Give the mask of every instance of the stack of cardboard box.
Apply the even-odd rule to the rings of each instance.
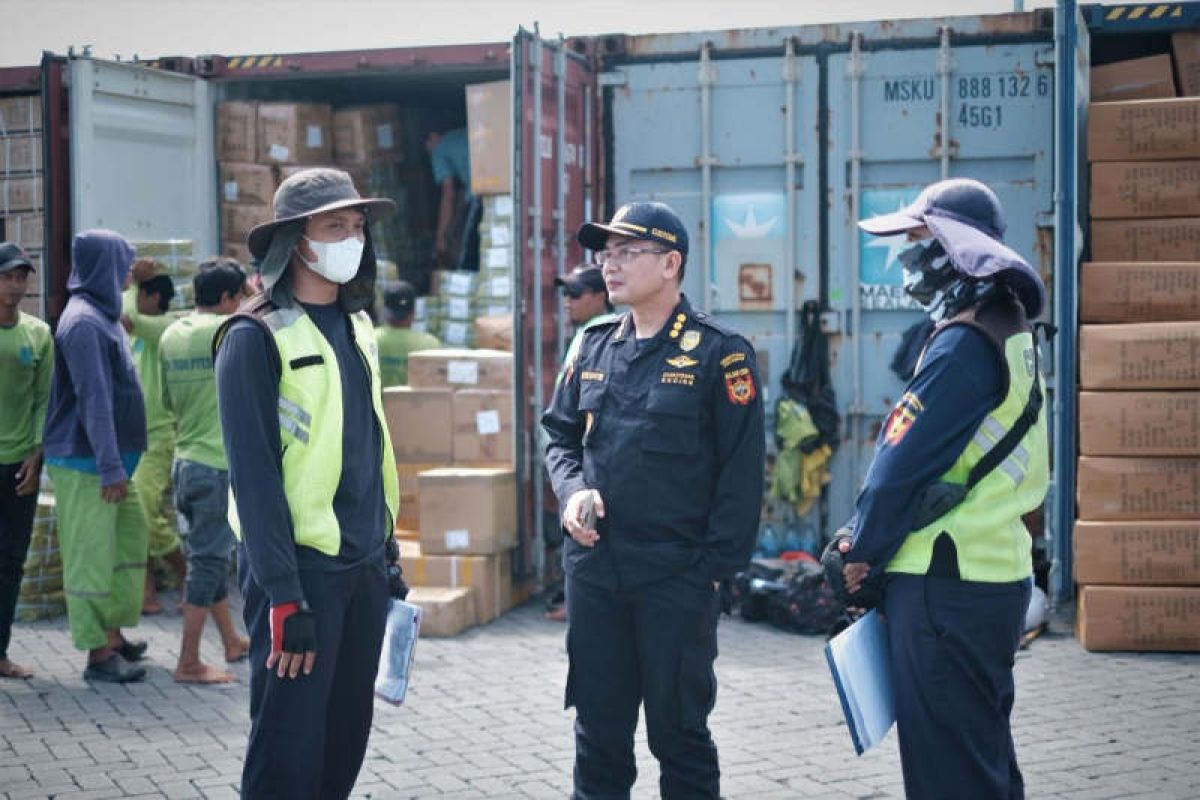
[[[175,290],[175,295],[171,302],[171,308],[177,311],[191,309],[195,306],[193,280],[195,276],[198,263],[194,255],[193,241],[183,239],[132,241],[136,258],[153,258],[156,264],[156,274],[169,276],[172,280]]]
[[[466,92],[472,193],[482,199],[483,208],[479,229],[480,238],[479,279],[475,289],[476,309],[473,334],[478,347],[512,350],[512,252],[513,206],[511,194],[512,115],[511,84],[508,80],[468,86]]]
[[[516,546],[516,480],[513,468],[512,387],[512,356],[499,351],[431,350],[412,353],[409,364],[410,386],[385,389],[384,406],[400,473],[401,503],[397,534],[402,540],[402,567],[413,592],[409,599],[427,610],[421,627],[424,635],[449,636],[475,624],[485,624],[513,606],[519,597],[512,584],[511,550]]]
[[[1078,516],[1075,532],[1075,575],[1080,588],[1077,634],[1089,650],[1200,650],[1200,181],[1200,98],[1170,98],[1092,104],[1089,115],[1088,152],[1092,167],[1092,261],[1081,266]]]
[[[43,260],[44,234],[43,199],[42,105],[39,95],[0,97],[0,241],[15,242],[25,250],[41,276],[40,266]],[[39,280],[31,281],[30,291],[21,305],[22,311],[38,317],[43,317],[43,299]]]

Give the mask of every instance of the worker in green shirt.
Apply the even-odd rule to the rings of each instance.
[[[176,448],[171,477],[175,492],[176,508],[186,521],[182,536],[187,562],[184,596],[182,642],[173,679],[182,683],[225,683],[234,680],[231,672],[210,666],[200,660],[200,637],[210,612],[219,632],[227,663],[246,658],[250,642],[234,628],[226,593],[235,538],[227,518],[229,489],[229,474],[218,411],[211,343],[218,327],[237,309],[244,294],[246,275],[236,261],[222,257],[202,262],[193,283],[196,301],[196,311],[170,324],[159,343],[161,405],[174,417]]]
[[[145,399],[148,445],[132,478],[145,514],[149,532],[148,556],[142,614],[162,613],[154,578],[154,561],[162,558],[181,579],[186,568],[174,522],[174,513],[168,503],[171,466],[174,455],[174,423],[169,412],[163,408],[158,390],[160,363],[158,351],[162,334],[177,317],[165,313],[176,291],[170,276],[155,274],[156,264],[153,259],[137,259],[131,271],[134,284],[123,293],[121,323],[129,335],[135,364]]]
[[[416,292],[408,282],[400,281],[394,288],[385,293],[384,303],[387,313],[387,325],[377,328],[377,335],[382,385],[386,387],[408,385],[408,355],[414,351],[439,348],[441,344],[435,336],[412,328],[415,309]]]
[[[27,291],[34,268],[26,254],[15,244],[4,242],[0,244],[0,417],[4,422],[0,427],[0,678],[30,678],[33,672],[9,659],[8,654],[12,622],[35,517],[42,460],[42,437],[54,365],[52,336],[46,323],[20,311],[19,306]]]

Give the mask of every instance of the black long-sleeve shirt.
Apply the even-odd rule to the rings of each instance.
[[[340,375],[343,406],[342,468],[332,507],[341,529],[341,546],[336,558],[296,544],[282,478],[282,451],[278,413],[279,373],[271,357],[267,332],[250,320],[234,321],[221,343],[215,364],[222,430],[248,561],[255,579],[267,593],[273,605],[303,599],[299,570],[332,571],[349,568],[370,559],[383,560],[387,514],[381,470],[381,432],[374,413],[371,392],[380,390],[371,385],[368,369],[353,341],[351,319],[335,305],[301,305],[335,352]]]
[[[569,365],[541,422],[548,435],[547,466],[561,508],[578,489],[598,489],[607,515],[598,522],[599,542],[589,549],[568,538],[564,546],[565,569],[575,577],[614,588],[627,588],[694,569],[706,580],[727,577],[746,567],[755,544],[763,494],[765,440],[761,389],[752,346],[741,336],[722,327],[681,300],[661,332],[648,340],[637,341],[629,314],[587,330],[574,363]]]

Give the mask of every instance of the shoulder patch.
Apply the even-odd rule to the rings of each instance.
[[[923,404],[917,395],[912,392],[906,392],[891,412],[884,424],[884,441],[890,445],[896,445],[903,439],[912,426],[919,414],[923,409]]]

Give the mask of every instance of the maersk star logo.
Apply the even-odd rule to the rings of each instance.
[[[898,255],[910,246],[905,232],[891,236],[870,236],[864,247],[875,249],[885,249],[884,273],[889,271],[893,265],[898,262]],[[900,211],[906,207],[905,203],[900,203],[895,210]]]
[[[753,206],[749,206],[747,210],[743,221],[739,223],[728,217],[723,217],[724,221],[732,231],[736,239],[753,239],[766,238],[775,224],[779,221],[780,217],[776,216],[760,223],[757,219]]]

